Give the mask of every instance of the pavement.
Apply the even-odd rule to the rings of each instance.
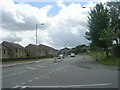
[[[11,67],[20,65],[29,64],[40,62],[50,60],[54,60],[52,59],[47,59],[45,60],[32,61],[28,62],[23,62],[12,64],[3,64],[2,67],[3,68]]]
[[[22,88],[20,89],[29,88],[118,88],[118,71],[117,67],[108,66],[102,65],[95,61],[90,57],[88,56],[83,56],[79,55],[77,56],[72,58],[69,56],[64,59],[61,61],[58,60],[58,62],[54,63],[54,59],[42,61],[38,62],[39,61],[30,64],[26,64],[14,65],[13,67],[3,68],[2,69],[2,88],[13,88],[11,89],[18,88]]]

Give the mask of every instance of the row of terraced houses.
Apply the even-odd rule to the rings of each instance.
[[[31,58],[35,58],[38,57],[36,58],[47,57],[53,57],[57,55],[57,51],[59,51],[53,48],[42,44],[38,45],[30,44],[28,46],[24,47],[19,44],[11,42],[3,41],[0,45],[0,56],[2,57],[2,61],[3,60],[11,59],[9,60],[16,59],[20,59],[25,58],[29,59]]]

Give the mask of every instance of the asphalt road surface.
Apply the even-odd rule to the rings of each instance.
[[[118,71],[117,67],[109,66],[102,65],[97,62],[93,60],[88,56],[82,56],[78,55],[80,56],[72,57],[68,56],[62,61],[56,63],[55,64],[53,60],[42,61],[33,63],[32,64],[28,64],[16,66],[4,68],[2,68],[2,88],[118,88]]]

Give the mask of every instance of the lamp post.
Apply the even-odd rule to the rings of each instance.
[[[37,29],[39,24],[38,24],[36,24],[36,47],[37,45]],[[37,56],[38,54],[36,50],[36,52],[36,62],[37,60]],[[44,23],[42,23],[39,25],[44,25]]]

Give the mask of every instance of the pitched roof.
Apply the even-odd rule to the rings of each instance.
[[[70,49],[65,47],[65,48],[59,50],[59,51],[70,50]]]
[[[2,44],[4,47],[11,49],[24,49],[24,47],[19,44],[11,42],[3,41]]]
[[[34,49],[40,49],[37,45],[31,44],[28,45],[24,48],[32,47]]]
[[[51,47],[41,44],[38,46],[44,49],[52,50],[57,51],[57,50]]]

